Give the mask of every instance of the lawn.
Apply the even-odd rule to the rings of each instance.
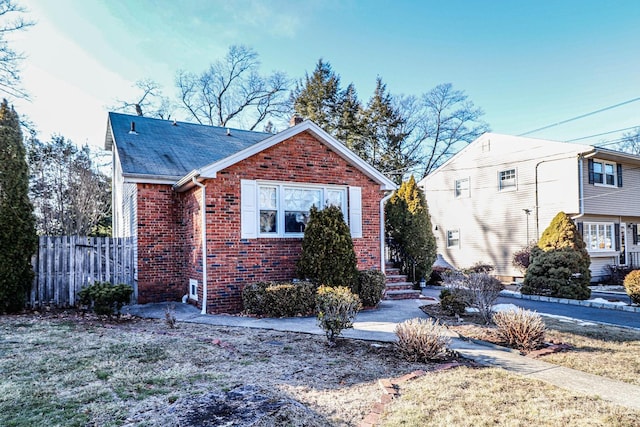
[[[180,323],[173,330],[164,321],[127,318],[117,322],[108,322],[69,312],[43,315],[0,316],[0,426],[86,426],[179,426],[220,425],[230,421],[240,425],[356,426],[370,411],[380,396],[379,379],[397,377],[418,369],[433,371],[439,364],[410,363],[397,358],[392,345],[342,339],[336,348],[327,347],[324,336]],[[513,420],[537,418],[536,425],[573,425],[564,419],[580,416],[585,425],[633,425],[640,417],[640,413],[589,397],[570,393],[540,382],[511,375],[496,369],[458,368],[426,375],[403,385],[400,399],[387,407],[389,412],[384,422],[388,425],[519,425]],[[487,389],[494,400],[478,406],[486,397]]]

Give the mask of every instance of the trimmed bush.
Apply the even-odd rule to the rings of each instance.
[[[120,315],[120,311],[123,305],[129,303],[133,290],[132,286],[125,284],[121,284],[113,285],[108,282],[95,282],[95,283],[82,289],[78,293],[79,303],[93,309],[96,314],[101,315],[106,315],[110,316],[114,314]]]
[[[634,270],[626,275],[623,283],[626,291],[631,300],[635,304],[640,304],[640,270]]]
[[[349,228],[344,220],[342,211],[336,206],[331,206],[319,211],[315,206],[310,209],[310,219],[304,231],[301,257],[297,263],[298,278],[307,279],[319,284],[334,286],[346,286],[350,288],[356,285],[358,275],[357,260]]]
[[[531,255],[532,249],[537,245],[534,243],[530,243],[529,245],[525,246],[514,253],[512,259],[512,265],[522,272],[524,274],[529,266],[531,262]]]
[[[359,271],[357,288],[355,292],[359,297],[364,307],[376,307],[382,298],[386,283],[386,277],[380,270],[366,270],[364,271]]]
[[[511,310],[495,313],[492,319],[496,325],[499,336],[511,347],[523,350],[533,350],[542,346],[544,342],[546,327],[541,317],[538,313],[519,308],[516,310]]]
[[[449,354],[448,347],[450,340],[446,333],[446,328],[436,320],[415,318],[404,321],[396,326],[395,332],[398,339],[396,345],[400,354],[409,361],[416,362],[424,362],[446,358]]]
[[[270,317],[291,317],[299,315],[308,315],[313,313],[315,305],[315,294],[317,287],[314,283],[304,281],[294,283],[260,282],[248,285],[243,290],[242,295],[244,311],[249,314]]]
[[[537,247],[532,250],[532,262],[527,270],[521,291],[524,294],[530,294],[561,298],[584,300],[589,299],[591,292],[589,287],[590,273],[588,269],[584,270],[583,258],[579,252],[568,248],[545,251]]]
[[[334,346],[336,339],[344,329],[353,328],[353,322],[361,306],[360,299],[346,287],[336,287],[322,286],[318,288],[316,295],[316,306],[318,325],[324,330],[329,342],[329,346]]]
[[[530,294],[572,299],[587,299],[591,296],[589,287],[591,276],[589,268],[591,260],[582,237],[570,217],[563,212],[559,212],[544,232],[536,247],[532,248],[530,264],[526,272],[521,290],[522,294]]]
[[[464,314],[466,309],[466,305],[464,299],[460,293],[457,289],[450,289],[446,288],[441,291],[439,296],[441,308],[449,315],[460,315]]]

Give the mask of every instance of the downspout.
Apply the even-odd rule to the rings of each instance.
[[[578,157],[578,173],[579,195],[579,213],[571,218],[574,221],[584,216],[584,197],[583,174],[583,157],[581,153]]]
[[[197,181],[196,176],[192,177],[192,182],[202,189],[201,198],[201,202],[202,206],[201,211],[202,213],[201,218],[202,222],[201,226],[202,242],[202,291],[203,297],[201,314],[207,314],[207,255],[206,212],[206,192],[205,190],[206,186]]]
[[[380,234],[381,238],[380,243],[381,266],[381,271],[384,275],[386,269],[385,266],[386,262],[385,257],[385,223],[384,206],[387,201],[393,196],[393,192],[381,199],[380,204]]]

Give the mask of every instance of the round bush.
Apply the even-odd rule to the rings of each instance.
[[[626,291],[628,295],[631,299],[634,304],[640,304],[640,270],[634,270],[626,275],[623,283]]]
[[[541,347],[544,342],[546,327],[541,317],[538,313],[519,308],[516,310],[511,310],[495,313],[493,316],[493,321],[497,327],[498,333],[507,344],[512,347],[523,350],[532,350]]]
[[[354,292],[360,297],[363,307],[376,307],[382,298],[386,283],[386,277],[380,270],[366,270],[364,271],[360,271],[358,275],[358,287]]]
[[[430,319],[413,318],[405,321],[397,325],[395,332],[398,339],[396,345],[399,351],[407,360],[417,362],[424,362],[446,358],[448,354],[448,346],[450,339],[446,332],[446,328],[437,321]]]
[[[331,346],[335,345],[335,341],[343,329],[352,328],[354,320],[361,306],[360,299],[346,287],[338,287],[322,286],[318,288],[316,295],[316,307],[318,324],[325,332]]]
[[[449,315],[460,315],[464,314],[466,309],[466,305],[464,299],[460,293],[455,290],[451,290],[446,288],[441,291],[439,296],[440,300],[440,305],[443,310]]]

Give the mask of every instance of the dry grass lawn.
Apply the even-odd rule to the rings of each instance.
[[[123,319],[117,322],[107,322],[69,312],[60,314],[0,316],[0,426],[186,426],[209,425],[304,426],[355,426],[366,416],[380,396],[378,379],[397,377],[417,369],[432,370],[439,364],[411,363],[398,359],[392,346],[354,340],[341,340],[337,348],[328,348],[325,337],[292,333],[180,323],[173,330],[160,320]],[[585,425],[627,425],[640,418],[640,412],[566,392],[544,384],[507,374],[499,370],[461,368],[427,375],[403,386],[401,399],[390,407],[387,425],[519,425],[513,420],[538,418],[534,425],[555,425],[571,415],[585,421]]]

